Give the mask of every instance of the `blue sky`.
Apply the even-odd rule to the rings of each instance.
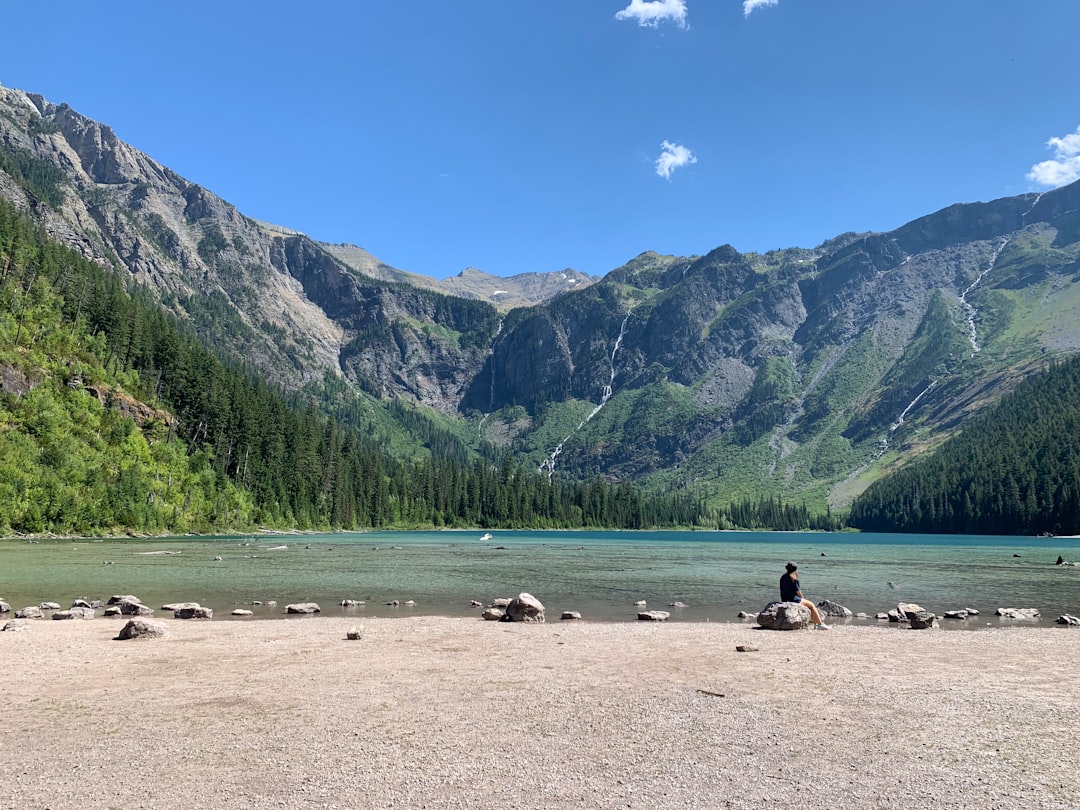
[[[357,243],[398,268],[443,278],[471,266],[499,275],[572,268],[600,276],[645,250],[696,256],[728,242],[744,252],[814,245],[845,231],[887,231],[947,205],[1043,190],[1080,175],[1080,75],[1076,54],[1080,9],[1078,0],[475,0],[311,2],[112,2],[57,2],[4,2],[0,83],[67,103],[185,177],[222,196],[247,215],[300,230],[321,241]]]

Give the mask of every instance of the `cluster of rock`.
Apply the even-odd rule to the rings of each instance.
[[[526,592],[521,592],[514,598],[495,598],[487,607],[474,599],[472,603],[473,607],[483,608],[482,618],[489,621],[540,623],[546,622],[546,608],[539,599]],[[580,618],[580,614],[570,611],[563,613],[561,619]]]

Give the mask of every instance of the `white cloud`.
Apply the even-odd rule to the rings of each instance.
[[[672,172],[677,168],[691,164],[696,163],[697,159],[687,147],[664,140],[661,145],[662,153],[655,163],[656,174],[666,179],[670,179]]]
[[[636,20],[640,26],[657,27],[659,23],[669,19],[681,28],[686,28],[687,9],[685,0],[630,0],[629,6],[615,14],[617,20]]]
[[[1054,158],[1033,165],[1027,176],[1028,180],[1041,185],[1052,187],[1059,187],[1080,180],[1080,125],[1075,132],[1061,137],[1053,137],[1048,140],[1046,145],[1054,150]]]
[[[751,13],[757,9],[777,5],[780,0],[744,0],[743,7],[744,17],[749,17]]]

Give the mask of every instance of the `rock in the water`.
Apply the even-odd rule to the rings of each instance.
[[[943,618],[950,619],[960,619],[960,620],[968,618],[969,614],[967,610],[963,609],[957,610],[949,610],[944,612]]]
[[[684,608],[689,606],[681,601],[677,601],[669,604],[670,607],[677,608]]]
[[[111,605],[118,604],[122,602],[133,602],[138,603],[142,601],[139,598],[133,595],[128,594],[128,595],[112,595],[106,604]]]
[[[230,615],[239,616],[252,616],[254,612],[248,609],[238,608],[232,611]]]
[[[561,615],[561,620],[578,620],[582,618],[581,613],[577,611],[563,611]]]
[[[367,603],[363,600],[344,599],[340,601],[340,606],[345,607],[354,607],[363,606]]]
[[[6,622],[1,631],[12,632],[26,631],[30,628],[30,624],[28,620],[13,619]]]
[[[99,606],[94,604],[89,600],[80,597],[73,600],[71,607],[74,608],[78,607],[85,608],[89,608],[93,609]]]
[[[934,613],[924,610],[917,611],[908,611],[906,614],[911,629],[915,630],[932,628],[936,617]]]
[[[192,605],[186,606],[180,608],[174,612],[174,618],[179,619],[199,619],[210,620],[213,616],[213,608],[201,606],[197,604]]]
[[[743,619],[751,619],[756,617],[756,614],[751,613],[747,611],[740,611],[738,614],[738,618]]]
[[[24,619],[40,619],[44,618],[44,613],[40,607],[36,606],[29,606],[15,612],[15,618]]]
[[[313,614],[321,612],[321,609],[317,603],[311,602],[307,603],[299,603],[291,604],[286,606],[286,612],[290,614]]]
[[[1057,624],[1076,626],[1080,626],[1080,618],[1070,614],[1063,614],[1055,620]]]
[[[347,629],[346,638],[349,640],[360,640],[363,638],[364,626],[354,626]]]
[[[115,604],[120,608],[122,615],[135,616],[140,616],[144,617],[153,615],[153,609],[148,606],[138,602],[123,600]]]
[[[129,619],[119,633],[116,639],[125,640],[139,638],[159,638],[164,637],[168,634],[165,626],[161,621],[140,617]]]
[[[0,601],[0,613],[7,613],[11,611],[10,604],[4,601]]]
[[[511,603],[512,599],[503,597],[494,599],[491,603],[493,607],[505,609]]]
[[[104,617],[112,617],[121,616],[122,614],[121,608],[117,605],[109,605],[104,610]]]
[[[545,613],[545,606],[534,596],[526,592],[522,592],[512,600],[505,610],[504,621],[519,622],[542,623],[546,622]]]
[[[852,618],[853,612],[847,607],[831,601],[827,599],[823,599],[815,603],[820,614],[824,616],[839,618]]]
[[[1031,619],[1040,617],[1040,611],[1036,608],[997,608],[996,615],[1004,618],[1019,619]]]
[[[643,621],[657,621],[655,622],[667,621],[670,617],[670,612],[657,610],[650,611],[646,611],[638,612],[637,615],[638,620]]]
[[[96,614],[92,608],[86,607],[72,607],[71,609],[52,612],[52,620],[86,619],[91,619],[95,618]]]
[[[186,608],[199,607],[199,603],[195,602],[180,602],[176,603],[171,603],[162,606],[161,610],[175,613],[178,611]]]
[[[759,625],[767,629],[778,630],[795,630],[807,628],[811,621],[811,615],[809,609],[801,604],[793,602],[771,602],[757,615],[757,621]]]
[[[633,604],[637,607],[645,607],[647,604],[646,600],[638,600]]]
[[[483,619],[489,621],[500,621],[505,617],[505,612],[502,608],[494,607],[488,607],[481,614]]]
[[[41,602],[38,606],[42,611],[55,610],[60,610],[61,608],[60,604],[52,601],[44,601],[46,602]]]

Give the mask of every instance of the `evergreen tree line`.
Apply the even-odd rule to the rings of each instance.
[[[388,454],[383,433],[331,419],[316,403],[292,398],[239,367],[227,365],[138,287],[128,292],[120,278],[53,242],[5,202],[0,204],[0,341],[0,358],[42,383],[24,395],[0,395],[0,463],[38,471],[20,484],[11,508],[0,507],[0,528],[87,532],[121,525],[132,529],[177,531],[262,525],[328,528],[432,526],[642,528],[699,522],[698,502],[684,496],[645,497],[628,485],[559,481],[505,459],[464,458],[461,444],[449,434],[412,419],[430,447],[408,459]],[[143,402],[161,403],[162,412],[135,425],[131,418],[118,416],[112,402],[96,411],[88,390],[106,390],[116,399],[128,394]],[[33,430],[30,401],[46,398],[72,436],[60,452],[43,447],[42,436],[58,441],[49,426]],[[75,482],[64,465],[94,447],[110,459],[81,465]],[[81,436],[77,427],[85,410],[93,413],[93,436]]]
[[[832,514],[830,510],[823,515],[810,513],[805,504],[784,503],[779,496],[762,498],[756,501],[746,498],[737,502],[733,501],[721,512],[718,529],[765,529],[781,531],[800,531],[805,530],[838,531],[844,527],[843,518]]]
[[[849,519],[852,526],[868,531],[1029,535],[1080,533],[1080,356],[1067,361],[1054,363],[1044,372],[1027,379],[1001,401],[970,422],[960,434],[947,441],[934,454],[872,485],[854,502]]]

